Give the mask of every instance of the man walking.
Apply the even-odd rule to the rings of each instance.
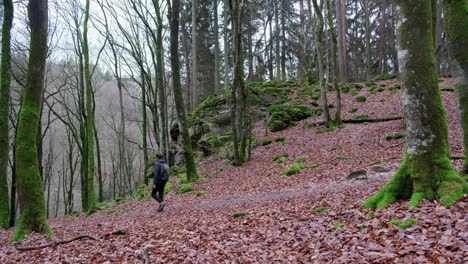
[[[163,211],[163,210],[166,205],[166,204],[163,198],[164,196],[164,192],[165,186],[167,182],[169,179],[169,167],[165,161],[163,155],[159,154],[157,154],[157,161],[154,167],[154,173],[153,171],[154,179],[154,186],[151,195],[154,199],[160,203],[159,207],[157,211],[159,212]]]

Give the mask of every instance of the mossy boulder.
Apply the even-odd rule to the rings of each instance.
[[[303,105],[296,105],[283,104],[279,105],[273,105],[268,108],[268,113],[269,111],[270,117],[268,122],[268,126],[270,131],[275,132],[283,130],[293,125],[294,125],[294,121],[299,121],[307,118],[313,115],[313,111],[311,109]]]

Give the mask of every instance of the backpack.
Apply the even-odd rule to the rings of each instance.
[[[168,181],[169,180],[170,172],[170,168],[168,164],[167,163],[163,163],[158,161],[155,165],[154,170],[155,170],[154,174],[155,176],[155,180],[159,180],[159,179],[164,181]],[[159,165],[160,169],[160,173],[158,174],[156,170],[158,165]],[[158,179],[156,179],[156,175],[157,176],[159,175]]]

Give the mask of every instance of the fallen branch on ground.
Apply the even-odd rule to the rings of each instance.
[[[77,240],[86,239],[97,241],[101,239],[104,239],[110,236],[115,235],[125,235],[126,233],[127,232],[120,230],[118,230],[113,232],[102,235],[98,238],[90,235],[80,235],[70,239],[52,242],[50,243],[38,246],[22,247],[17,247],[15,248],[19,251],[25,251],[36,250],[45,248],[69,243]]]
[[[405,119],[401,116],[399,116],[397,117],[380,118],[374,119],[352,119],[342,120],[342,123],[349,123],[353,124],[362,123],[372,123],[387,122],[392,121],[401,120]],[[324,121],[320,121],[322,122],[318,122],[314,123],[315,125],[320,126],[325,125],[326,122]]]

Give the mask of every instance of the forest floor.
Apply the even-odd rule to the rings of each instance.
[[[468,196],[448,209],[435,202],[425,201],[419,207],[409,210],[405,201],[397,202],[388,207],[374,212],[363,207],[363,201],[377,191],[394,173],[403,155],[405,138],[386,140],[386,134],[404,132],[404,120],[377,123],[349,124],[330,132],[321,127],[311,127],[305,124],[321,120],[312,117],[289,129],[266,135],[263,122],[258,122],[254,132],[259,140],[272,139],[274,143],[253,149],[251,161],[238,168],[233,167],[223,160],[202,160],[199,165],[202,180],[194,184],[195,191],[177,196],[172,190],[167,196],[168,205],[162,213],[157,213],[157,203],[152,199],[126,201],[88,216],[70,216],[49,220],[55,235],[50,237],[34,234],[19,243],[7,244],[14,230],[0,231],[0,263],[39,263],[43,262],[62,263],[145,263],[139,256],[146,248],[151,263],[209,263],[228,262],[295,263],[299,262],[318,263],[468,263]],[[397,81],[378,82],[386,90],[372,95],[367,87],[358,93],[368,98],[361,104],[350,94],[343,94],[343,114],[345,119],[366,115],[371,119],[403,115],[399,92],[393,93],[387,89]],[[463,148],[460,125],[457,116],[454,92],[443,91],[450,131],[451,155],[462,155]],[[125,231],[125,235],[112,235],[97,240],[85,239],[32,251],[20,252],[15,248],[41,245],[81,235],[99,236],[117,230]],[[300,157],[304,157],[306,168],[292,176],[281,176],[282,172]],[[357,170],[367,170],[367,175],[347,180],[348,174]],[[405,228],[394,223],[409,219],[417,223]],[[281,163],[271,161],[279,154],[288,154],[287,160]],[[454,159],[454,165],[459,168],[462,161]],[[450,80],[446,80],[440,86],[450,85]],[[285,142],[274,142],[284,136]],[[204,195],[197,196],[198,191],[206,191]]]

